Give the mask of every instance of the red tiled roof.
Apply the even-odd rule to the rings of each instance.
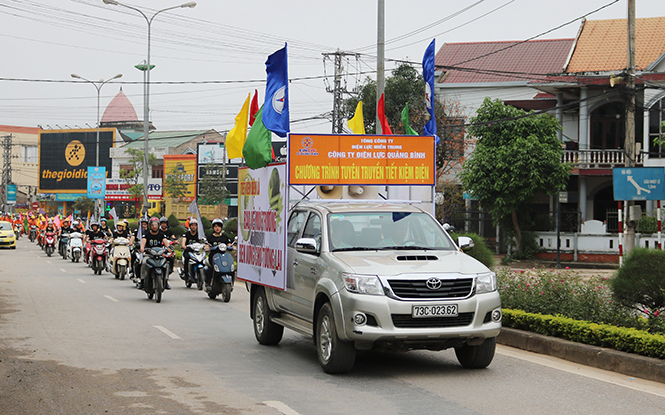
[[[9,133],[15,133],[20,134],[18,133],[31,134],[39,134],[42,128],[34,127],[11,126],[7,125],[0,125],[0,132]]]
[[[607,20],[585,21],[567,69],[568,73],[624,70],[627,65],[627,19],[613,19]],[[665,52],[665,17],[656,17],[654,18],[642,18],[636,19],[635,29],[636,35],[635,61],[637,70],[642,70],[655,61]]]
[[[137,115],[133,106],[125,94],[123,93],[121,88],[119,92],[108,105],[101,119],[101,123],[125,122],[132,121],[138,121]]]
[[[480,72],[466,70],[437,68],[448,72],[438,81],[446,84],[455,83],[476,83],[526,81],[542,78],[534,74],[561,73],[573,43],[575,39],[556,39],[554,40],[533,40],[525,42],[518,41],[453,43],[444,44],[436,55],[435,64],[439,66],[452,66],[475,69]],[[496,74],[491,71],[510,72],[514,73]],[[498,50],[502,51],[484,56]],[[466,62],[480,56],[484,57]]]

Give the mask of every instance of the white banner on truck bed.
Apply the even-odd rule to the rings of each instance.
[[[260,169],[240,168],[238,175],[238,248],[237,257],[238,269],[237,275],[239,279],[284,290],[286,286],[286,228],[288,199],[286,181],[286,163],[276,163]]]

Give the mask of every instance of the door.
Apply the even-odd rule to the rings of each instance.
[[[293,311],[291,302],[292,292],[296,288],[294,272],[295,248],[295,243],[302,232],[308,212],[304,210],[297,210],[292,212],[288,220],[287,233],[287,259],[286,263],[287,281],[286,291],[274,290],[274,300],[279,309]]]
[[[311,212],[308,217],[302,233],[301,238],[311,238],[317,241],[317,254],[301,253],[294,250],[293,271],[295,279],[295,288],[292,292],[292,300],[294,312],[312,322],[313,315],[312,311],[315,293],[315,289],[320,271],[319,263],[320,263],[319,255],[321,248],[321,227],[322,222],[321,217],[317,212]]]

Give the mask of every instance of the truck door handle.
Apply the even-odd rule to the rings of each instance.
[[[298,264],[298,260],[296,259],[294,259],[293,264],[295,266],[299,265]]]
[[[311,273],[316,274],[316,266],[315,268],[314,266],[310,268]]]

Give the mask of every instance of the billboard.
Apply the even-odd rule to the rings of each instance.
[[[87,197],[90,199],[104,199],[106,185],[105,181],[106,177],[106,171],[105,167],[90,166],[88,167],[87,186]]]
[[[112,179],[106,179],[106,195],[105,200],[110,201],[131,201],[136,199],[129,193],[128,189],[132,186],[124,179],[110,178]],[[162,199],[162,179],[158,178],[148,178],[148,199],[153,200],[158,200]],[[142,180],[138,183],[142,184]],[[138,199],[142,199],[141,195]]]
[[[290,134],[289,139],[289,184],[295,185],[434,185],[436,180],[434,136],[357,135],[338,135]]]
[[[87,184],[88,168],[96,165],[97,129],[78,129],[76,130],[44,130],[39,133],[39,193],[87,193]],[[99,135],[99,165],[106,168],[107,172],[111,171],[110,147],[114,147],[116,130],[112,128],[101,128]]]
[[[286,184],[286,164],[271,164],[264,168],[253,170],[245,167],[239,170],[238,244],[237,255],[238,269],[238,277],[251,282],[284,290],[286,289],[286,217],[287,209],[285,203],[288,203]]]
[[[196,198],[197,184],[197,174],[196,170],[197,164],[197,155],[193,154],[187,154],[185,155],[164,155],[164,184],[166,184],[167,180],[174,170],[183,175],[186,186],[185,196],[180,198],[181,201],[191,202]]]

